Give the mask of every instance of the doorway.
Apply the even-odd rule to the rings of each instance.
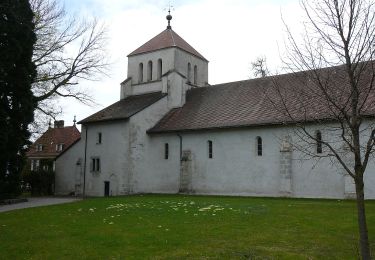
[[[110,194],[110,182],[108,181],[104,181],[104,196],[108,197]]]

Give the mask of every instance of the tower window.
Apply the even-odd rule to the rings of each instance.
[[[322,135],[320,131],[317,131],[316,134],[316,153],[321,154],[322,152]]]
[[[139,64],[138,79],[138,83],[142,83],[143,81],[143,63],[141,63]]]
[[[169,158],[169,144],[167,143],[165,143],[165,151],[164,158],[167,159]]]
[[[257,141],[257,154],[258,156],[262,156],[263,152],[262,138],[258,136],[256,139]]]
[[[208,158],[212,159],[213,157],[213,143],[210,139],[208,142]]]
[[[188,83],[192,82],[191,81],[191,65],[192,64],[188,63],[188,68],[187,75]]]
[[[194,84],[197,85],[197,72],[198,74],[197,70],[197,66],[195,64],[194,69]]]
[[[152,61],[149,61],[148,64],[148,70],[147,79],[148,81],[152,81],[153,65]]]
[[[158,68],[157,73],[157,79],[160,80],[162,76],[162,60],[160,59],[158,59],[158,65],[157,70]]]

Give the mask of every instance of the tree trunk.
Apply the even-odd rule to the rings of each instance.
[[[364,192],[364,188],[363,175],[359,176],[357,174],[357,177],[355,181],[356,187],[357,210],[358,218],[358,223],[360,239],[360,243],[361,255],[363,260],[370,260],[371,258],[369,243],[366,219],[365,209]]]

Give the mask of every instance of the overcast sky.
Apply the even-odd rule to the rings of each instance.
[[[251,75],[251,62],[260,56],[266,56],[269,67],[273,70],[281,71],[280,55],[283,54],[285,34],[285,30],[281,17],[291,26],[296,33],[300,30],[303,13],[298,0],[176,0],[170,2],[174,7],[172,13],[173,18],[171,22],[172,29],[182,37],[209,61],[209,83],[214,84],[248,79]],[[63,100],[61,105],[64,112],[59,119],[65,119],[65,125],[72,125],[73,116],[76,115],[78,121],[119,100],[120,84],[127,76],[127,55],[166,28],[167,24],[165,17],[167,13],[165,9],[170,1],[164,0],[62,0],[68,15],[75,15],[88,19],[95,17],[108,27],[108,51],[112,64],[110,68],[110,75],[96,82],[80,82],[81,87],[87,89],[94,97],[98,105],[91,107],[80,104],[73,100]]]

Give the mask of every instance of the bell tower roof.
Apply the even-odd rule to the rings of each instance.
[[[177,33],[172,30],[170,25],[168,25],[167,29],[162,32],[141,46],[129,54],[128,57],[140,54],[151,52],[162,49],[175,47],[183,50],[205,61],[208,61],[204,57],[189,44],[181,37]]]

